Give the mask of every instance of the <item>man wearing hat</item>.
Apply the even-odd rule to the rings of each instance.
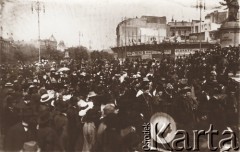
[[[65,101],[60,100],[57,105],[56,109],[60,112],[54,116],[53,121],[54,127],[56,131],[57,135],[57,140],[58,138],[57,145],[57,149],[61,151],[65,151],[68,150],[68,132],[67,128],[68,126],[68,119],[67,115],[68,103]]]
[[[78,139],[80,134],[82,134],[81,129],[81,127],[79,125],[80,122],[78,113],[79,111],[78,106],[77,108],[78,97],[76,96],[72,96],[70,100],[69,99],[69,104],[67,112],[68,124],[67,129],[68,127],[68,147],[69,151],[75,151],[76,143]]]
[[[181,109],[181,113],[180,113],[177,115],[179,119],[179,123],[182,125],[184,124],[183,128],[184,127],[186,127],[186,129],[192,129],[187,127],[192,127],[194,128],[195,123],[196,125],[196,111],[198,107],[198,103],[193,97],[191,92],[191,88],[187,86],[183,88],[182,88],[180,92],[179,101],[177,103],[178,108]]]
[[[24,143],[30,141],[37,141],[36,132],[37,134],[36,125],[36,118],[34,113],[32,109],[27,107],[23,110],[22,116],[21,114],[22,121],[11,127],[8,132],[6,138],[4,147],[6,151],[20,151],[22,148]]]
[[[153,102],[152,104],[153,99],[152,101],[152,96],[150,92],[150,84],[151,84],[148,78],[146,76],[143,80],[143,81],[140,88],[137,93],[136,96],[137,99],[136,100],[138,103],[139,104],[137,109],[139,110],[139,112],[143,114],[145,118],[145,119],[147,122],[150,118],[153,111],[152,112],[152,108]]]
[[[40,115],[38,119],[38,126],[39,124],[38,135],[37,133],[39,147],[41,148],[41,151],[55,151],[57,146],[57,135],[54,129],[50,124],[51,124],[51,114],[49,112],[45,112],[41,114]]]

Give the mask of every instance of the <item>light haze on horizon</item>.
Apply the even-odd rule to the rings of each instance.
[[[101,50],[101,49],[116,46],[116,28],[119,22],[121,22],[124,17],[131,18],[146,16],[167,16],[167,21],[171,21],[172,17],[176,20],[182,20],[189,21],[193,19],[199,19],[200,11],[193,7],[197,5],[197,0],[130,0],[132,1],[126,0],[42,0],[45,6],[45,13],[41,12],[40,15],[40,19],[41,39],[49,38],[53,34],[58,42],[63,39],[67,47],[75,46],[79,46],[79,31],[80,33],[80,44],[87,47],[91,44],[92,49],[96,49]],[[1,4],[0,20],[0,24],[3,28],[3,37],[6,38],[8,37],[7,33],[13,33],[14,40],[19,40],[30,41],[31,39],[38,40],[38,35],[37,14],[35,9],[32,14],[31,6],[34,1],[26,0],[0,0]],[[206,0],[206,6],[210,8],[209,10],[203,11],[202,19],[208,13],[217,9],[210,9],[215,6],[220,6],[219,2],[224,0]]]

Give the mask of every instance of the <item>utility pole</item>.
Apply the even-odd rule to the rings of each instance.
[[[201,33],[202,29],[201,31],[202,27],[202,10],[205,10],[206,6],[205,8],[205,0],[197,0],[197,3],[196,8],[200,10],[200,28],[199,32],[200,38],[200,52],[202,47],[201,45],[202,45]]]
[[[127,56],[126,43],[126,17],[124,18],[125,20],[124,19],[125,25],[125,35],[124,33],[125,37],[125,61]]]
[[[0,53],[4,53],[3,52],[2,46],[3,42],[3,27],[1,25],[1,35],[0,42],[1,48]],[[2,59],[0,56],[0,64],[2,64],[1,58]],[[1,55],[2,54],[0,54],[0,55]]]
[[[41,42],[40,37],[40,13],[43,9],[43,13],[45,13],[45,7],[43,3],[42,2],[38,2],[40,1],[38,0],[37,1],[33,3],[31,8],[32,10],[32,14],[34,9],[35,9],[37,13],[38,17],[38,36],[39,50],[39,64],[41,61],[41,44],[40,40]]]

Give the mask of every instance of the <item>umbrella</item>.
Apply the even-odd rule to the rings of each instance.
[[[66,67],[62,67],[64,68],[61,68],[57,71],[60,72],[69,71],[70,69]]]

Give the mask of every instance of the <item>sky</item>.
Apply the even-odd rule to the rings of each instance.
[[[42,40],[48,38],[53,34],[57,41],[63,40],[67,47],[82,45],[95,50],[100,50],[116,46],[116,28],[119,22],[121,22],[124,17],[131,18],[140,17],[144,15],[147,16],[166,16],[169,22],[171,19],[183,21],[181,20],[189,21],[193,19],[199,19],[200,11],[195,8],[198,0],[40,0],[42,8],[45,7],[45,13],[41,9],[40,16],[40,34]],[[32,39],[38,39],[38,20],[36,10],[32,11],[31,7],[36,5],[36,1],[28,0],[0,0],[0,24],[3,30],[2,35],[6,39],[12,32],[13,40],[28,41]],[[205,0],[207,10],[203,12],[203,16],[210,12],[214,11],[213,7],[219,6],[219,2],[224,0]]]

